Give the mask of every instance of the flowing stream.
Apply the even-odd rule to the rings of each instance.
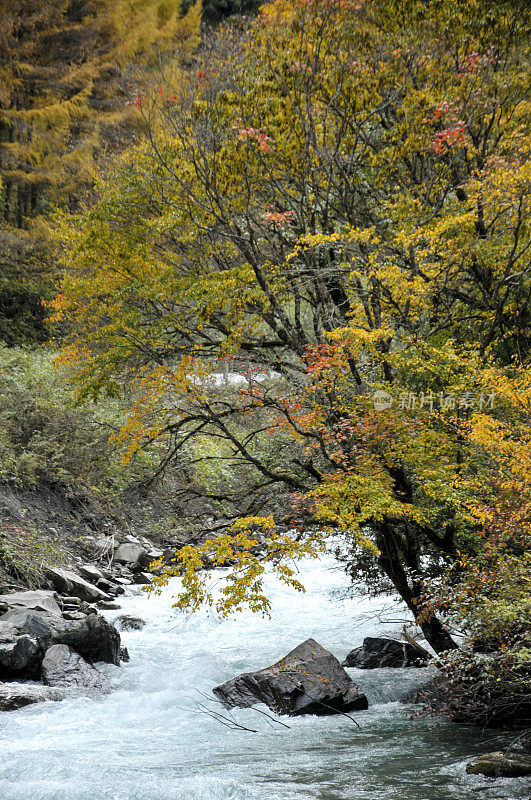
[[[429,670],[413,669],[348,670],[369,699],[370,709],[354,714],[360,728],[345,716],[281,718],[290,728],[276,724],[254,709],[236,710],[233,717],[256,733],[228,729],[199,709],[211,695],[212,687],[244,671],[261,668],[277,660],[310,635],[341,659],[366,636],[396,632],[402,610],[391,602],[359,596],[346,598],[347,577],[330,561],[304,563],[300,568],[307,591],[303,596],[269,579],[272,614],[269,620],[247,613],[222,622],[203,612],[191,617],[175,614],[170,604],[177,585],[166,588],[161,596],[150,599],[139,591],[122,599],[122,610],[108,613],[110,620],[122,613],[136,614],[148,622],[143,630],[122,634],[132,660],[120,668],[106,666],[115,686],[113,693],[98,700],[79,697],[36,705],[0,716],[0,800],[311,800],[469,800],[476,797],[488,800],[517,800],[530,796],[527,779],[490,779],[464,774],[467,758],[505,745],[508,735],[428,720],[410,720],[413,707],[398,703],[398,697],[427,677]]]

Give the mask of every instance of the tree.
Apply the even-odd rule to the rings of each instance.
[[[0,242],[1,278],[0,334],[8,343],[44,337],[43,314],[35,313],[43,294],[42,275],[50,272],[45,216],[52,206],[58,205],[72,209],[84,198],[92,183],[92,169],[95,158],[134,140],[139,131],[138,122],[128,105],[127,70],[133,61],[145,63],[179,42],[193,48],[198,44],[201,4],[196,2],[182,20],[180,0],[75,2],[71,0],[35,2],[31,0],[1,0],[0,5],[0,172],[3,178],[0,200],[3,228]]]
[[[283,487],[297,506],[278,520],[290,526],[312,514],[321,531],[343,529],[389,578],[437,652],[455,647],[449,632],[422,598],[425,574],[440,574],[472,540],[478,524],[469,506],[485,486],[492,459],[468,430],[474,402],[482,403],[480,416],[520,425],[520,413],[487,399],[498,392],[490,377],[503,381],[529,359],[529,167],[527,159],[526,22],[519,3],[504,3],[501,15],[489,0],[471,4],[281,0],[265,6],[242,40],[225,36],[175,96],[144,95],[142,111],[147,120],[154,106],[164,122],[153,129],[150,143],[127,152],[110,180],[101,184],[98,206],[61,224],[67,251],[64,292],[56,301],[57,313],[76,317],[78,328],[63,359],[72,365],[80,397],[116,390],[125,379],[136,399],[121,438],[131,452],[153,438],[167,438],[169,458],[189,446],[194,464],[204,458],[198,440],[223,442],[225,458],[241,473],[240,513],[250,515],[248,534],[263,524],[255,516],[271,502],[271,487]],[[247,584],[253,604],[260,605],[260,569],[252,536],[234,548],[224,536],[217,543],[226,560],[228,547],[243,573],[234,572],[237,589],[225,608],[240,605]],[[246,389],[221,395],[209,387],[208,378],[227,357],[249,375]],[[196,569],[201,554],[184,549],[179,556],[189,591],[183,605],[205,597]],[[290,547],[275,540],[267,514],[267,558],[280,566]],[[222,504],[234,499],[234,488],[220,485],[204,490]],[[280,378],[260,383],[254,373],[269,368]],[[216,560],[216,544],[206,543],[201,555]],[[380,411],[374,406],[375,392],[389,404]],[[302,544],[291,537],[293,554]]]

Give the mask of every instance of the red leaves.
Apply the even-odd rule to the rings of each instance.
[[[342,340],[331,344],[324,343],[319,345],[306,347],[305,358],[308,374],[314,377],[318,377],[326,370],[338,364],[338,359],[343,364],[345,360],[345,349],[347,345],[346,341]]]
[[[138,109],[142,108],[143,103],[147,98],[145,94],[144,93],[140,93],[131,100],[126,102],[125,104],[126,106],[135,105]]]
[[[441,154],[446,152],[454,147],[464,146],[466,142],[465,135],[465,123],[459,120],[453,128],[448,128],[436,134],[434,141],[432,143],[432,147],[437,154]]]
[[[274,151],[274,140],[265,133],[265,128],[258,128],[248,127],[246,128],[237,128],[237,138],[241,141],[256,141],[258,148],[261,152],[270,153]]]

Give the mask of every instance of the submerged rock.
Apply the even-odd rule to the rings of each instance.
[[[481,755],[466,765],[466,772],[470,774],[481,774],[490,777],[521,777],[531,775],[531,753],[503,752],[492,752]]]
[[[227,708],[252,706],[259,703],[264,703],[275,712],[292,716],[304,714],[323,715],[367,709],[368,700],[358,689],[336,658],[313,639],[308,639],[275,664],[259,671],[243,674],[213,689],[214,693]]]
[[[418,650],[409,643],[386,638],[374,637],[368,637],[363,640],[363,645],[349,652],[344,661],[342,666],[355,667],[361,669],[372,669],[385,667],[390,668],[397,668],[414,666],[421,667],[426,665],[426,660]]]
[[[115,627],[119,630],[128,631],[139,631],[143,629],[146,623],[141,618],[130,615],[120,615],[114,622]]]
[[[28,705],[49,700],[58,701],[63,699],[63,694],[57,689],[46,686],[11,682],[7,684],[0,684],[0,711],[12,711]]]
[[[86,690],[94,690],[101,691],[109,689],[109,683],[105,676],[93,667],[71,648],[66,645],[54,645],[46,651],[42,664],[42,678],[45,685],[64,688],[76,688]]]

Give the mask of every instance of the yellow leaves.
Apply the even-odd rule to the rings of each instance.
[[[235,532],[243,531],[247,531],[252,528],[260,528],[265,533],[271,534],[275,531],[276,527],[273,516],[270,515],[266,517],[250,516],[240,518],[231,525],[231,530]]]
[[[230,532],[207,541],[198,547],[188,546],[179,549],[171,565],[154,564],[161,572],[146,591],[158,593],[171,577],[180,576],[182,580],[182,589],[174,605],[181,611],[194,611],[203,605],[214,610],[221,618],[240,611],[247,605],[252,611],[267,615],[271,604],[264,594],[263,579],[267,568],[288,586],[298,591],[304,591],[304,586],[295,576],[296,569],[293,561],[304,557],[317,558],[323,546],[321,539],[308,536],[297,539],[288,533],[279,533],[272,517],[250,517],[238,519],[231,527]],[[226,566],[230,568],[220,588],[214,592],[210,568]]]

